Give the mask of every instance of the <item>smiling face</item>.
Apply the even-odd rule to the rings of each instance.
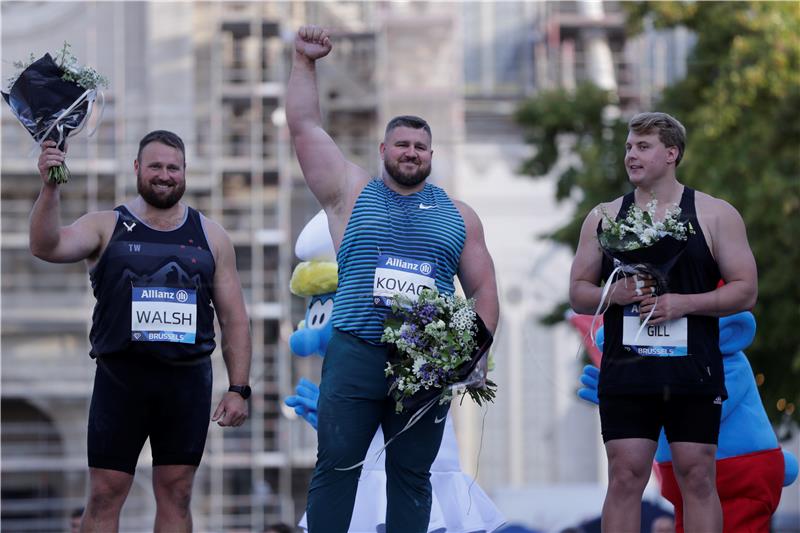
[[[402,126],[398,126],[387,132],[385,140],[380,147],[381,156],[384,163],[385,173],[401,186],[409,188],[419,185],[430,175],[432,158],[431,137],[424,129],[419,129]]]
[[[185,169],[183,153],[178,149],[159,142],[151,142],[142,148],[140,156],[134,163],[134,167],[137,177],[137,189],[139,194],[149,205],[161,209],[168,209],[174,206],[182,197],[185,191]]]
[[[638,133],[630,131],[626,141],[625,166],[630,182],[636,187],[653,185],[664,177],[674,177],[677,157],[679,151],[677,147],[666,147],[660,139],[657,132]]]

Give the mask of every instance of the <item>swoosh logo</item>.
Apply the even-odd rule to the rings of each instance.
[[[438,424],[446,420],[446,414],[444,417],[438,418],[440,417],[435,417],[434,423]]]
[[[432,209],[436,207],[436,205],[426,205],[422,203],[419,204],[419,209],[427,210],[428,209]]]

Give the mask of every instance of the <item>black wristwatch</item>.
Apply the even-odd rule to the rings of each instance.
[[[250,385],[231,385],[228,390],[230,392],[235,392],[242,396],[243,399],[247,400],[251,395],[252,391]]]

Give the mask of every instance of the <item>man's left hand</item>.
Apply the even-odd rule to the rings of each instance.
[[[246,401],[241,395],[236,392],[225,392],[211,419],[212,422],[218,422],[218,425],[223,427],[228,426],[237,427],[242,425],[248,417],[248,406]]]
[[[483,355],[469,376],[468,381],[475,379],[481,380],[474,385],[475,388],[485,388],[489,369],[488,370],[489,362],[489,353],[488,350]]]
[[[647,298],[639,304],[640,319],[644,320],[650,313],[654,306],[655,310],[649,320],[649,324],[657,324],[682,317],[688,314],[686,295],[674,293],[668,293],[658,296],[651,296]]]

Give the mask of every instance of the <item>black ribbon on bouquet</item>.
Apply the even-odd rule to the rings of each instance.
[[[48,53],[22,71],[7,94],[3,91],[2,95],[13,113],[38,144],[48,140],[55,140],[60,150],[64,150],[67,138],[71,135],[78,133],[83,127],[92,107],[97,94],[96,89],[85,89],[75,82],[63,80],[64,70],[52,58]]]

